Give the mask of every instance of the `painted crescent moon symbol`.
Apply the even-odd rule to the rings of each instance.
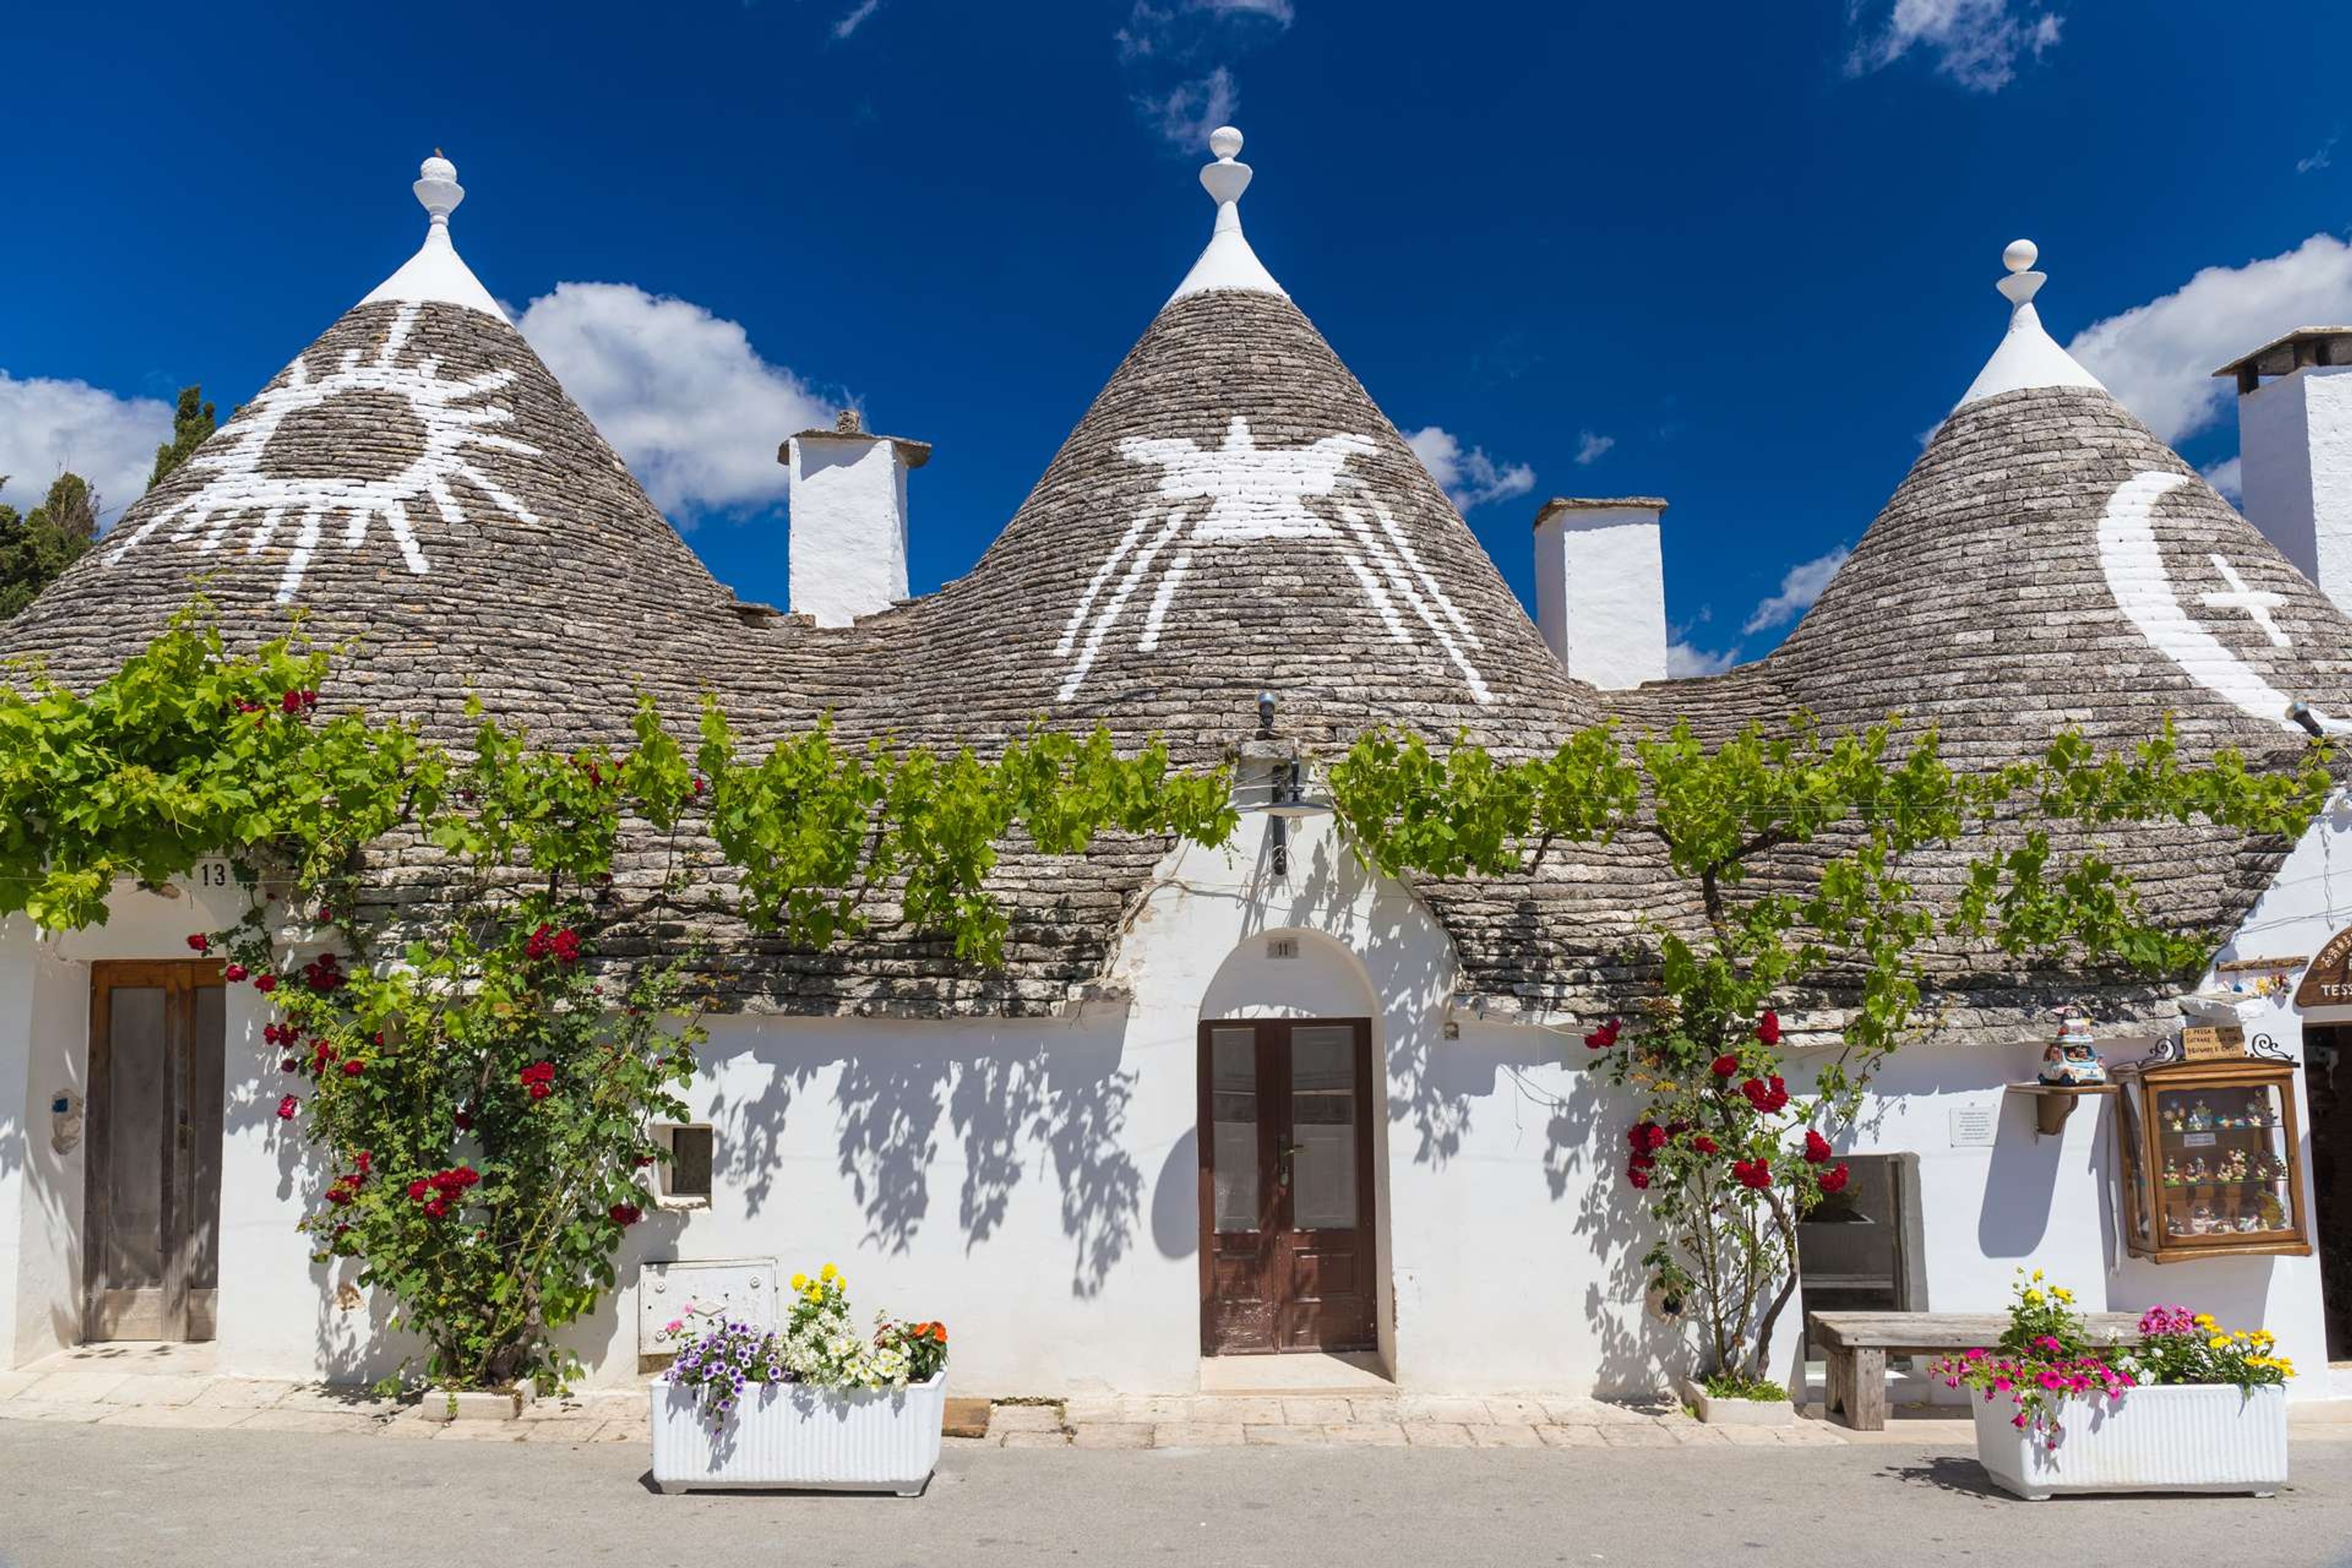
[[[2100,562],[2109,588],[2118,606],[2151,645],[2175,662],[2190,679],[2254,719],[2294,731],[2297,727],[2286,714],[2293,700],[2190,617],[2181,605],[2159,550],[2153,524],[2154,510],[2162,498],[2189,481],[2185,475],[2150,471],[2133,476],[2115,490],[2098,523],[2097,541]],[[2352,724],[2315,714],[2326,731],[2352,731]]]

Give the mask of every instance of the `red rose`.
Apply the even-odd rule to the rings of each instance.
[[[625,1203],[613,1205],[608,1210],[608,1215],[615,1224],[625,1226],[632,1226],[639,1221],[642,1212],[637,1205]]]
[[[1770,1168],[1768,1161],[1759,1158],[1734,1161],[1732,1167],[1735,1177],[1741,1185],[1755,1190],[1769,1188],[1771,1177]]]
[[[1819,1188],[1825,1194],[1835,1194],[1843,1190],[1846,1186],[1850,1178],[1850,1169],[1845,1163],[1842,1163],[1831,1169],[1822,1172],[1819,1177]]]
[[[253,984],[257,991],[266,994],[274,991],[278,984],[278,978],[274,973],[265,973],[254,977]]]
[[[1655,1165],[1655,1155],[1643,1152],[1636,1152],[1629,1156],[1629,1166],[1643,1169],[1648,1169]]]
[[[460,1109],[454,1113],[453,1120],[457,1128],[462,1131],[470,1130],[473,1124],[473,1120],[469,1111]]]
[[[1637,1189],[1647,1189],[1651,1184],[1651,1171],[1645,1166],[1629,1165],[1626,1174],[1629,1184]]]
[[[208,952],[211,944],[210,939],[205,933],[190,933],[186,938],[186,944],[193,951],[201,954]]]
[[[280,1070],[289,1072],[298,1070],[299,1064],[298,1058],[289,1056],[281,1058],[279,1064]]]
[[[551,943],[553,955],[560,963],[568,964],[577,962],[581,950],[580,939],[575,931],[565,930],[556,933]]]
[[[1604,1049],[1612,1047],[1617,1043],[1622,1028],[1622,1020],[1612,1017],[1583,1036],[1585,1045],[1591,1049]]]
[[[295,1096],[289,1094],[282,1097],[277,1108],[277,1114],[279,1120],[290,1121],[296,1116],[299,1102]]]
[[[320,906],[316,917],[319,922],[331,922],[333,916],[331,909],[327,906]]]
[[[1705,1154],[1713,1154],[1718,1152],[1718,1145],[1711,1136],[1702,1133],[1692,1139],[1692,1147],[1696,1152]]]
[[[242,964],[232,962],[226,965],[223,972],[225,979],[231,983],[242,982],[247,977],[248,972]]]
[[[341,1070],[345,1077],[356,1077],[361,1075],[364,1069],[362,1062],[357,1059],[345,1060],[341,1065]]]
[[[446,1216],[449,1210],[449,1205],[446,1200],[436,1197],[424,1205],[424,1212],[429,1216],[436,1219]]]
[[[422,1179],[412,1181],[406,1189],[409,1199],[420,1201],[425,1198],[430,1189],[428,1183]]]
[[[1666,1131],[1654,1122],[1646,1121],[1632,1127],[1628,1131],[1628,1140],[1631,1146],[1637,1152],[1654,1151],[1664,1146],[1667,1140]]]
[[[1726,1053],[1716,1058],[1710,1067],[1715,1076],[1723,1079],[1728,1079],[1736,1074],[1739,1066],[1738,1058],[1733,1053]]]
[[[1768,1009],[1763,1013],[1755,1031],[1756,1037],[1766,1046],[1776,1046],[1781,1038],[1781,1027],[1775,1010]]]
[[[357,1153],[355,1163],[357,1171],[363,1176],[372,1171],[372,1153],[368,1151],[362,1150]]]
[[[1789,1097],[1783,1079],[1776,1075],[1768,1081],[1760,1079],[1750,1079],[1742,1083],[1741,1091],[1759,1113],[1776,1114],[1786,1106]]]
[[[1816,1131],[1809,1128],[1805,1132],[1804,1157],[1809,1163],[1819,1164],[1828,1161],[1832,1152],[1831,1144]]]
[[[698,774],[693,777],[691,781],[692,793],[695,796],[699,796],[705,792],[706,781]]]

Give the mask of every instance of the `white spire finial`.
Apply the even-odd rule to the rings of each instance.
[[[465,306],[505,320],[504,311],[457,255],[449,237],[447,217],[463,201],[466,193],[457,181],[455,165],[437,150],[422,163],[412,190],[430,218],[425,242],[416,254],[360,303],[366,304],[387,300],[439,302]]]
[[[1229,125],[1212,131],[1208,144],[1215,161],[1202,167],[1199,179],[1218,207],[1212,240],[1171,299],[1218,289],[1234,289],[1285,294],[1251,249],[1243,235],[1237,203],[1253,180],[1252,167],[1236,160],[1244,142],[1241,131]]]
[[[420,176],[411,186],[418,201],[425,207],[432,226],[446,226],[448,216],[464,199],[465,192],[457,183],[456,167],[436,148],[435,153],[420,165]]]
[[[2011,317],[2004,338],[1958,405],[1961,407],[1998,394],[2034,387],[2074,386],[2105,390],[2102,384],[2050,336],[2041,323],[2032,301],[2046,280],[2046,274],[2033,269],[2040,252],[2032,240],[2017,239],[2005,247],[2002,259],[2009,274],[1997,283],[1998,291],[2011,303]]]

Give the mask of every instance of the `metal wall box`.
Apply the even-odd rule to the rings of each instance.
[[[719,1322],[741,1321],[768,1331],[778,1328],[777,1263],[773,1258],[651,1261],[641,1264],[638,1289],[639,1355],[670,1355]]]

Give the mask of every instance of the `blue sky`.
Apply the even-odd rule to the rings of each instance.
[[[247,396],[415,248],[422,218],[406,188],[421,155],[446,147],[469,195],[453,226],[459,247],[718,572],[749,598],[782,601],[785,533],[775,443],[803,418],[855,400],[874,427],[936,443],[913,488],[914,586],[928,590],[976,560],[1205,240],[1213,210],[1194,182],[1205,127],[1232,118],[1258,175],[1244,206],[1254,247],[1402,428],[1420,438],[1513,586],[1529,595],[1529,520],[1548,494],[1665,495],[1669,610],[1689,669],[1767,650],[1874,513],[2000,334],[2000,250],[2021,234],[2042,246],[2044,321],[2191,459],[2228,479],[2235,421],[2202,373],[2288,325],[2352,320],[2352,113],[2307,68],[2352,52],[2352,6],[2187,0],[1800,0],[1739,5],[1413,4],[1400,0],[677,0],[649,6],[10,6],[0,24],[12,87],[14,238],[0,253],[0,460],[19,503],[63,461],[97,473],[112,506],[133,500],[170,392],[193,380],[225,405]]]

